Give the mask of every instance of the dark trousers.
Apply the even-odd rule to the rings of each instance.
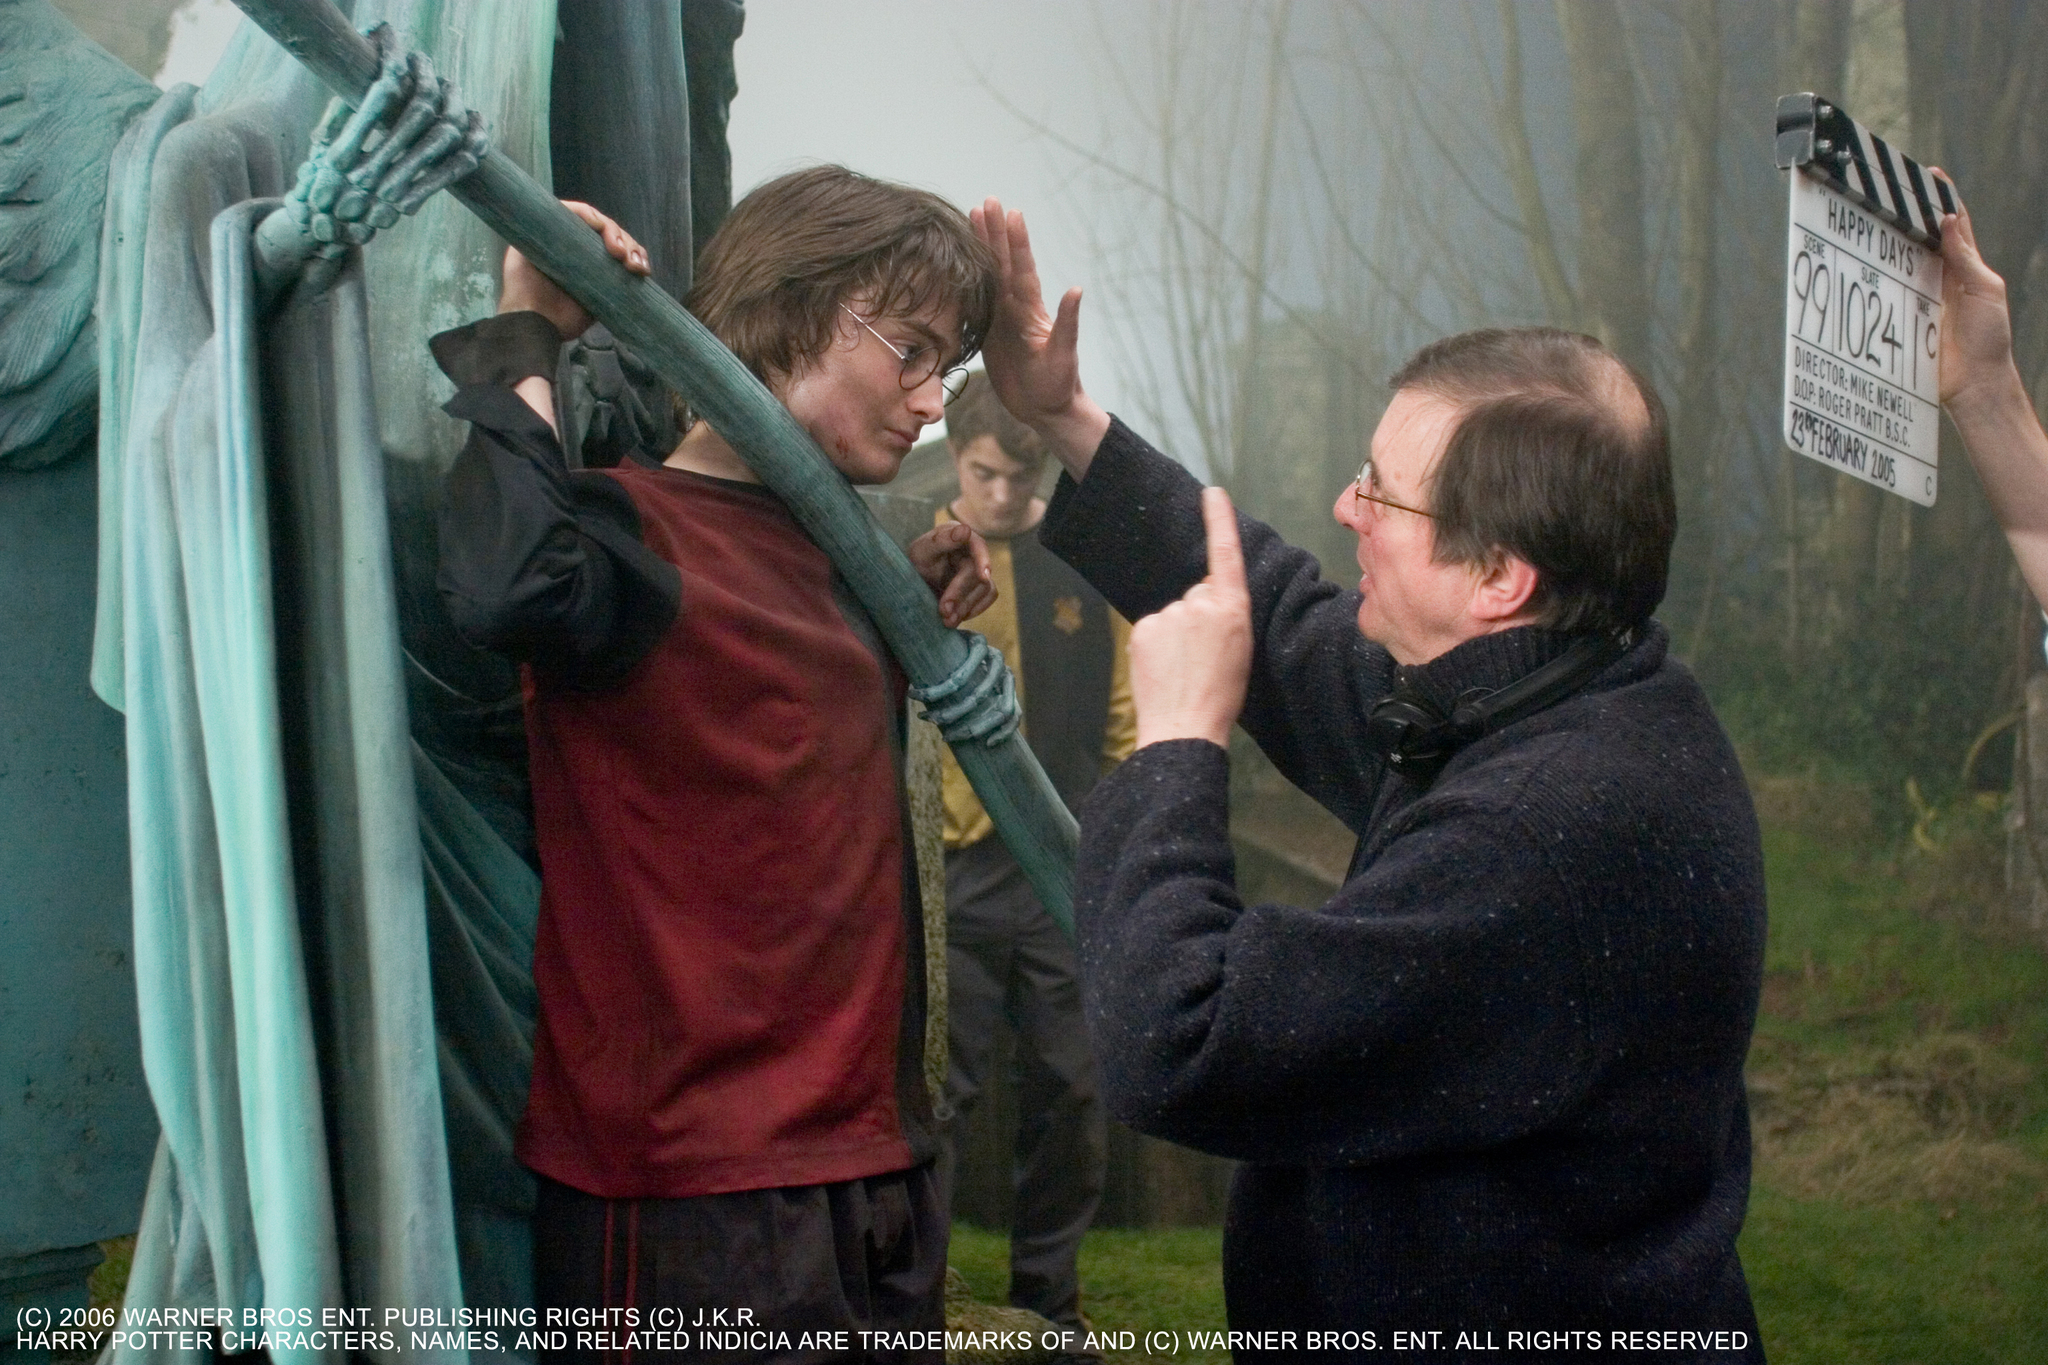
[[[992,835],[965,849],[947,853],[949,1063],[947,1097],[954,1112],[939,1165],[941,1188],[950,1209],[965,1121],[988,1083],[995,1061],[997,1022],[1006,1020],[1017,1037],[1015,1076],[1020,1121],[1014,1149],[1015,1208],[1011,1239],[1011,1302],[1071,1328],[1079,1323],[1078,1249],[1103,1194],[1107,1155],[1106,1120],[1082,1015],[1074,945],[1048,915],[999,837]]]
[[[604,1199],[540,1177],[534,1227],[536,1305],[545,1329],[551,1308],[568,1315],[564,1348],[540,1351],[541,1360],[586,1365],[709,1359],[940,1361],[943,1357],[945,1267],[950,1226],[930,1164],[899,1172],[836,1183],[668,1199]],[[896,1339],[862,1341],[862,1331],[887,1333]]]

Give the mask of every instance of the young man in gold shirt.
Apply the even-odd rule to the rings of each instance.
[[[943,759],[949,971],[949,1101],[954,1111],[941,1160],[941,1188],[951,1201],[966,1118],[991,1078],[999,1018],[1017,1033],[1015,1072],[1020,1120],[1015,1146],[1010,1300],[1072,1330],[1081,1330],[1076,1256],[1102,1194],[1106,1161],[1106,1121],[1083,1023],[1074,946],[1041,905],[948,750]],[[962,521],[986,539],[997,604],[965,623],[1003,653],[1016,678],[1027,737],[1064,801],[1074,807],[1098,778],[1133,751],[1136,736],[1126,646],[1130,627],[1078,574],[1041,545],[1036,530],[1047,506],[1036,490],[1047,456],[1036,435],[1004,411],[983,375],[976,374],[947,413],[948,438],[961,492],[937,519]]]

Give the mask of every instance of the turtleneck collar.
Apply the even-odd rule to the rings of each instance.
[[[1565,653],[1581,636],[1532,626],[1474,637],[1424,664],[1403,666],[1396,670],[1395,684],[1427,699],[1447,716],[1459,698],[1472,690],[1497,691],[1510,685]]]

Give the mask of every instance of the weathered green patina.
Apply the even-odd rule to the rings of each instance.
[[[126,713],[136,983],[150,1092],[163,1123],[129,1294],[131,1308],[496,1307],[530,1302],[525,1223],[532,1187],[509,1153],[526,1083],[534,1005],[529,964],[537,890],[518,798],[516,677],[502,661],[466,650],[447,628],[432,587],[432,503],[462,431],[437,409],[447,390],[425,354],[425,336],[491,310],[501,229],[577,292],[760,467],[865,596],[913,678],[942,682],[967,652],[964,639],[939,627],[928,590],[787,413],[672,301],[687,285],[691,216],[700,235],[725,207],[722,134],[737,3],[679,0],[582,0],[559,24],[548,0],[478,19],[474,0],[355,0],[347,17],[318,8],[359,58],[354,26],[388,20],[490,118],[495,168],[470,180],[497,216],[487,225],[442,195],[396,227],[328,290],[264,312],[250,240],[305,153],[327,91],[253,28],[244,28],[202,92],[114,78],[96,127],[111,144],[94,338],[90,261],[64,348],[41,347],[53,421],[7,448],[48,464],[50,432],[76,446],[90,426],[90,379],[98,380],[99,567],[94,689]],[[1065,908],[1074,829],[1020,741],[962,754],[992,811],[1023,837],[1050,903]],[[553,202],[551,169],[654,244],[660,288],[625,276]],[[604,62],[560,60],[559,43],[644,33],[625,76],[632,99],[606,100]],[[43,65],[43,104],[64,105],[90,64]],[[336,1344],[262,1342],[279,1361],[339,1358]],[[63,579],[82,604],[92,519]],[[690,184],[690,198],[633,191],[662,169]],[[0,20],[52,17],[44,0],[0,0]],[[87,813],[96,849],[117,846],[119,816]],[[0,332],[0,381],[30,351]],[[20,250],[19,216],[0,221],[0,256]],[[160,1342],[121,1351],[129,1360],[189,1355]],[[85,1257],[30,1268],[75,1279]],[[631,137],[605,121],[629,112]]]
[[[494,153],[450,191],[504,239],[518,247],[630,347],[722,435],[777,494],[854,588],[916,686],[943,685],[968,663],[968,637],[941,627],[930,593],[903,555],[791,415],[731,353],[652,279],[633,275],[608,257],[593,234],[508,157]],[[1022,737],[1011,735],[996,743],[956,743],[956,755],[1003,837],[1054,918],[1071,932],[1072,867],[1077,843],[1076,826]],[[237,5],[345,99],[358,100],[376,76],[376,54],[329,0],[237,0]]]

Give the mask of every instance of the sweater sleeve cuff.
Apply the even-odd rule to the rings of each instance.
[[[1135,750],[1126,761],[1096,784],[1083,802],[1084,845],[1091,844],[1090,833],[1108,836],[1112,842],[1164,814],[1179,838],[1228,843],[1229,760],[1227,750],[1205,739],[1176,739],[1156,742]]]
[[[1041,525],[1040,543],[1083,573],[1130,620],[1135,621],[1176,599],[1207,572],[1200,483],[1186,470],[1119,421],[1114,418],[1082,481],[1063,473]]]
[[[496,316],[434,335],[428,344],[441,369],[460,389],[478,385],[513,386],[527,377],[540,376],[553,380],[563,339],[554,324],[537,312],[521,311]]]
[[[1085,480],[1079,482],[1068,472],[1061,472],[1043,520],[1049,529],[1073,516],[1085,517],[1101,499],[1096,495],[1105,485],[1122,483],[1129,474],[1116,468],[1152,448],[1112,413],[1109,427],[1091,460]]]

